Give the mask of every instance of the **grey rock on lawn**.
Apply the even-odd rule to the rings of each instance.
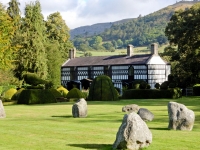
[[[122,108],[122,112],[127,112],[131,113],[132,112],[136,112],[137,113],[139,109],[139,106],[135,104],[129,104],[131,105],[127,105],[123,107]]]
[[[145,108],[140,108],[137,114],[145,121],[152,121],[154,117],[154,114],[147,109]]]
[[[189,109],[184,105],[179,103],[173,102],[169,102],[168,104],[168,108],[169,122],[168,129],[179,130],[186,130],[191,131],[193,128],[194,123],[195,119],[195,115],[193,111]]]
[[[152,134],[145,122],[143,121],[139,115],[134,112],[132,112],[132,113],[124,115],[124,117],[121,126],[120,126],[116,136],[116,139],[113,145],[113,149],[123,149],[134,150],[138,150],[142,148],[147,147],[152,143]]]
[[[2,101],[1,99],[0,102],[0,118],[5,118],[6,116],[4,108]]]
[[[72,107],[72,114],[74,118],[80,118],[87,117],[87,103],[84,98],[82,98],[78,100]]]

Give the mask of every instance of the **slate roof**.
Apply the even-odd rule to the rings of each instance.
[[[84,57],[80,57],[72,59],[68,59],[62,66],[63,67],[82,66],[97,66],[114,65],[118,65],[137,64],[146,64],[148,60],[152,57],[152,54],[144,54],[142,55],[136,55],[130,56],[124,55],[106,56],[98,56]]]

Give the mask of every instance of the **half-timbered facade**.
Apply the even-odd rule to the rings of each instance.
[[[160,83],[166,81],[171,69],[171,65],[163,60],[158,54],[158,47],[155,43],[151,45],[151,54],[134,54],[134,50],[132,45],[127,45],[127,55],[103,56],[82,57],[76,58],[75,56],[76,50],[74,49],[70,50],[69,55],[69,59],[62,65],[61,70],[61,84],[66,87],[69,81],[74,80],[79,81],[83,79],[93,79],[100,75],[107,75],[111,78],[113,82],[115,87],[122,89],[122,81],[131,82],[138,79],[145,80],[149,85],[150,83],[151,88],[154,88],[155,83]]]

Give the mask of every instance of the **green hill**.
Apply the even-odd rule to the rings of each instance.
[[[95,28],[93,28],[93,36],[92,34],[88,35],[84,34],[77,35],[77,38],[73,38],[74,46],[79,49],[79,47],[82,43],[83,48],[88,50],[88,46],[91,47],[95,44],[90,41],[94,41],[94,37],[100,36],[102,39],[102,43],[117,43],[118,41],[118,44],[115,45],[113,44],[113,47],[118,48],[124,48],[129,44],[131,44],[138,47],[139,46],[147,46],[152,43],[157,42],[161,45],[164,44],[168,43],[168,41],[165,35],[165,30],[166,26],[174,12],[181,9],[186,10],[196,3],[200,2],[198,1],[181,1],[174,4],[157,11],[148,15],[144,16],[140,16],[137,18],[129,19],[125,19],[126,21],[111,24],[104,29],[104,31],[95,31]],[[92,48],[97,50],[101,49],[102,51],[102,47],[95,46],[98,48]],[[100,29],[102,24],[98,24]],[[87,30],[85,27],[85,32],[86,34]],[[104,49],[108,50],[106,47]],[[119,41],[122,42],[119,44]]]

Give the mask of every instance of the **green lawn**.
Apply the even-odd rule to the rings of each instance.
[[[154,120],[151,122],[146,122],[153,135],[153,143],[146,149],[151,150],[196,150],[200,149],[199,141],[200,137],[200,97],[184,97],[180,99],[134,100],[123,100],[112,102],[113,101],[103,102],[88,102],[88,118],[72,118],[72,108],[73,102],[69,102],[43,105],[5,105],[4,108],[6,112],[6,118],[0,120],[0,149],[3,150],[79,150],[83,149],[98,150],[110,150],[115,140],[118,129],[121,124],[123,117],[125,113],[121,111],[123,106],[129,104],[136,104],[143,108],[149,109],[155,116]],[[192,131],[173,131],[167,129],[168,123],[168,118],[167,105],[169,101],[176,101],[184,104],[195,112],[196,118],[194,127]]]

